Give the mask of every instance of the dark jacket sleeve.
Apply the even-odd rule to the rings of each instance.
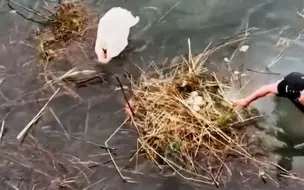
[[[288,98],[292,100],[296,100],[300,95],[300,92],[301,91],[297,90],[297,86],[293,83],[294,82],[289,80],[285,78],[278,84],[277,91],[278,89],[278,95],[276,96],[284,97]]]

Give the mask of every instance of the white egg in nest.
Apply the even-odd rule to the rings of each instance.
[[[198,96],[198,92],[196,91],[194,91],[189,94],[191,95],[189,96],[194,97]]]
[[[192,105],[194,103],[194,99],[191,97],[190,97],[186,99],[186,103],[189,105]]]
[[[194,100],[193,103],[195,105],[200,106],[204,105],[204,102],[202,97],[201,96],[197,96],[192,99]]]
[[[194,105],[192,106],[193,110],[198,111],[200,110],[200,107],[198,105]]]
[[[198,92],[196,91],[194,91],[190,93],[190,95],[185,101],[188,105],[192,107],[193,110],[198,111],[201,109],[200,106],[204,105],[204,102],[202,97],[198,95]]]

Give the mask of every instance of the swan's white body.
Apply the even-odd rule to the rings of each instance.
[[[95,52],[97,55],[99,62],[106,64],[113,58],[117,56],[125,49],[128,44],[128,39],[131,27],[135,26],[140,20],[138,16],[134,17],[131,12],[127,10],[120,7],[112,7],[99,21],[97,32],[97,36],[95,44]]]

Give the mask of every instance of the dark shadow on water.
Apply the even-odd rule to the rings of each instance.
[[[293,157],[296,156],[303,155],[304,151],[293,149],[294,145],[290,140],[290,136],[280,132],[279,131],[276,135],[276,138],[281,141],[285,143],[286,143],[286,147],[274,149],[274,153],[281,155],[281,157],[277,164],[281,167],[287,171],[292,171],[293,167],[292,168]],[[285,171],[278,167],[278,173],[286,173]]]
[[[277,163],[280,167],[277,167],[278,171],[278,179],[281,179],[280,174],[286,174],[286,172],[292,172],[294,168],[293,167],[293,163],[294,157],[304,156],[304,149],[300,148],[294,148],[295,146],[304,142],[304,134],[300,132],[302,132],[301,117],[304,113],[300,113],[300,112],[288,99],[275,97],[275,101],[276,103],[274,113],[276,114],[277,118],[276,126],[284,130],[281,130],[275,132],[274,136],[280,141],[285,143],[284,147],[275,148],[273,152],[281,156],[280,160]],[[280,168],[281,166],[283,170]]]

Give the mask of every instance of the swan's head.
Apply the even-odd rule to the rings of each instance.
[[[109,55],[107,43],[103,40],[102,40],[95,42],[97,43],[95,49],[96,55],[97,53],[98,61],[101,63],[106,64],[112,59]]]

